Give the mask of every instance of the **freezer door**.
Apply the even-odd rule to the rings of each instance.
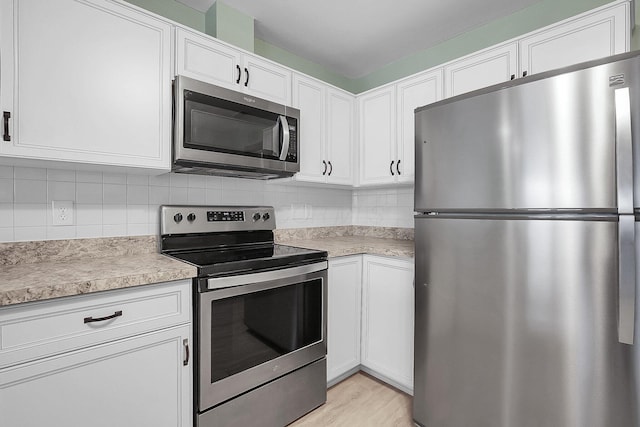
[[[441,217],[416,217],[416,288],[414,418],[421,426],[438,427],[560,427],[638,427],[637,361],[637,347],[619,343],[617,327],[617,223],[613,221],[492,219],[457,219]]]
[[[640,90],[634,77],[640,75],[640,56],[537,80],[533,78],[508,87],[435,104],[416,111],[416,162],[415,209],[420,212],[474,210],[498,211],[506,209],[557,209],[616,210],[616,143],[626,135],[640,135],[640,121],[625,121],[621,111],[616,115],[615,91],[629,87],[630,98],[626,106],[632,118],[640,113]],[[619,160],[631,160],[630,146],[627,152],[619,154]],[[640,161],[640,148],[634,154]]]

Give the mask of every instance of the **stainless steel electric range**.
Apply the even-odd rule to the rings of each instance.
[[[194,334],[195,346],[194,397],[195,425],[199,427],[254,425],[282,427],[324,403],[326,399],[326,336],[327,252],[274,244],[275,215],[272,207],[224,206],[162,206],[160,220],[160,252],[197,266],[198,274],[194,280]]]

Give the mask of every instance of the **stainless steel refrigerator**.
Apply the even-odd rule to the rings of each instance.
[[[639,427],[640,372],[636,274],[636,240],[640,240],[640,228],[635,220],[640,210],[640,55],[626,54],[514,81],[418,108],[415,113],[416,133],[415,233],[416,252],[415,371],[413,413],[416,424],[431,427]]]

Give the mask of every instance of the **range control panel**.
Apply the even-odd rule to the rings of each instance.
[[[210,206],[168,205],[160,206],[160,235],[237,231],[264,230],[271,230],[276,229],[274,207],[246,206],[236,206],[232,207]]]

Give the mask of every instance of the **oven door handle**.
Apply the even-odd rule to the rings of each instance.
[[[312,273],[328,269],[328,261],[321,262],[283,269],[254,273],[244,274],[233,276],[210,278],[206,281],[208,290],[221,289],[250,284],[255,284],[261,282],[266,282],[285,279],[290,277]]]

